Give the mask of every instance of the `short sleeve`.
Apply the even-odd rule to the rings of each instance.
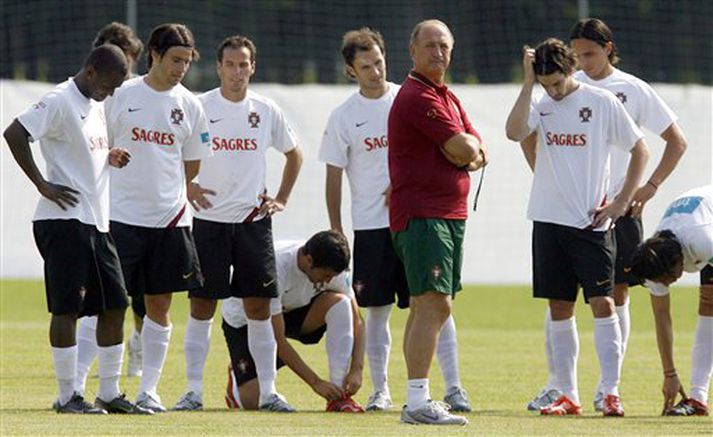
[[[621,102],[612,94],[607,94],[607,101],[605,105],[609,113],[608,136],[611,143],[626,151],[630,151],[638,140],[643,138],[643,134],[629,115]]]
[[[33,105],[17,116],[17,119],[29,133],[32,141],[37,141],[45,137],[54,137],[59,135],[62,127],[61,125],[62,111],[61,97],[55,93],[43,96],[41,100]]]
[[[641,112],[638,124],[643,127],[658,135],[662,133],[678,119],[675,114],[653,89],[649,84],[642,82],[640,90],[642,99]]]
[[[465,127],[457,120],[452,117],[449,110],[442,102],[433,91],[425,90],[417,94],[410,94],[403,100],[399,102],[400,108],[400,118],[409,124],[420,133],[434,143],[440,146],[444,145],[449,139],[458,134],[465,132]],[[408,115],[407,117],[403,111],[407,111]]]
[[[282,153],[286,153],[298,146],[298,138],[290,126],[283,112],[275,105],[271,105],[270,108],[273,114],[272,136],[273,140],[271,146]]]
[[[207,120],[203,109],[199,102],[192,102],[195,114],[192,132],[183,146],[183,161],[199,160],[208,157],[212,155],[212,151],[210,147],[210,137]]]
[[[333,112],[329,119],[328,123],[323,135],[318,156],[319,161],[341,168],[345,168],[348,164],[348,156],[349,142],[347,136],[340,127],[337,114]]]

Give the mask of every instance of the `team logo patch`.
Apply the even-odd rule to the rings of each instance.
[[[239,375],[245,374],[250,366],[247,360],[245,359],[240,359],[237,364],[237,371]]]
[[[364,282],[359,280],[354,283],[353,288],[356,294],[359,295],[364,290],[365,286]]]
[[[258,128],[258,126],[261,120],[260,121],[260,116],[255,111],[251,111],[248,116],[248,124],[249,122],[251,128]]]
[[[210,136],[208,132],[202,132],[200,136],[201,136],[201,141],[204,143],[209,143],[210,141]]]
[[[41,109],[45,109],[47,105],[42,101],[40,101],[32,105],[33,108],[37,110]]]
[[[184,118],[184,112],[179,108],[174,108],[171,112],[170,116],[172,124],[180,125]]]
[[[432,108],[427,111],[426,115],[428,118],[435,119],[437,118],[437,110],[433,108]]]
[[[589,122],[591,117],[592,117],[592,110],[588,107],[584,107],[579,110],[579,116],[581,120],[581,122]]]
[[[442,273],[442,270],[440,266],[436,265],[432,267],[431,271],[431,275],[433,278],[433,279],[437,280],[441,277]]]
[[[618,92],[617,91],[616,96],[620,101],[623,104],[627,102],[627,97],[625,93],[623,92]]]

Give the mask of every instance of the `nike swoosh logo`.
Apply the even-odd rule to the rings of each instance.
[[[80,117],[82,120],[86,119],[87,116],[85,115],[81,115],[80,113]]]
[[[143,108],[128,108],[128,112],[135,112],[140,110]]]
[[[193,274],[195,272],[188,272],[190,273],[182,274],[182,278],[185,280],[190,278]]]
[[[262,284],[263,288],[266,288],[271,285],[275,282],[275,279],[270,280],[272,281],[267,282],[263,282]]]
[[[369,121],[363,121],[365,122],[357,123],[356,122],[356,126],[357,128],[362,126],[368,122]]]
[[[609,279],[606,279],[602,281],[596,281],[596,285],[598,286],[605,285],[608,281],[609,283]]]
[[[628,273],[631,272],[631,268],[625,268],[623,269],[624,273]]]
[[[541,115],[539,116],[548,116],[552,114],[552,112],[547,112],[545,113],[543,112],[538,113]]]
[[[209,122],[212,123],[216,123],[222,120],[222,118],[220,119],[209,119]]]

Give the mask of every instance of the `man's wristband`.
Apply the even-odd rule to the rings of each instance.
[[[647,181],[647,185],[648,184],[654,187],[655,190],[658,190],[659,185],[655,183],[654,183],[651,179]]]

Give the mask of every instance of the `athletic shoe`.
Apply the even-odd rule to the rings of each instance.
[[[140,335],[135,330],[128,342],[128,357],[127,376],[132,377],[138,377],[142,376],[142,348]]]
[[[373,393],[368,399],[366,407],[366,411],[383,411],[388,410],[393,406],[392,401],[390,396],[388,392],[384,390],[380,390]]]
[[[232,370],[232,364],[229,364],[228,369],[228,380],[226,389],[226,393],[224,398],[228,408],[231,409],[239,409],[240,405],[238,401],[239,395],[237,388],[237,381],[235,380],[235,376]]]
[[[351,398],[347,396],[341,399],[336,400],[328,401],[326,408],[326,412],[333,412],[356,413],[363,413],[365,412],[364,408]]]
[[[555,402],[562,394],[559,390],[555,389],[544,389],[528,403],[527,408],[530,411],[539,411],[543,408],[548,406]]]
[[[110,414],[125,414],[148,415],[155,414],[150,410],[132,403],[126,399],[126,395],[123,393],[108,402],[104,401],[98,397],[95,400],[95,407],[106,410]]]
[[[448,425],[467,425],[468,421],[465,417],[451,414],[444,403],[436,401],[430,400],[424,406],[413,411],[408,410],[406,406],[402,409],[401,416],[401,422],[408,424]]]
[[[274,412],[287,413],[291,413],[296,412],[296,409],[290,405],[282,395],[275,393],[270,396],[266,402],[262,403],[259,407],[260,411]]]
[[[593,402],[593,406],[595,411],[602,412],[604,411],[604,393],[600,391],[597,391],[594,397]]]
[[[167,411],[165,407],[161,403],[160,397],[156,394],[150,394],[146,392],[141,392],[137,397],[136,404],[144,409],[148,409],[155,413],[162,413]]]
[[[172,410],[175,411],[202,411],[203,409],[202,397],[193,391],[188,391],[181,397]]]
[[[53,403],[52,407],[57,413],[64,414],[107,414],[107,411],[101,408],[98,408],[85,401],[83,397],[77,392],[74,393],[68,402],[61,406],[58,399]]]
[[[709,416],[709,409],[707,405],[693,398],[685,398],[666,412],[665,415],[670,416]]]
[[[558,416],[571,415],[582,415],[582,410],[581,406],[575,403],[571,400],[565,395],[561,395],[555,402],[548,406],[542,408],[539,412],[543,415],[554,415]]]
[[[471,412],[472,410],[470,402],[468,398],[467,392],[462,388],[458,386],[454,386],[448,389],[444,398],[444,402],[450,406],[449,410],[456,412]]]
[[[619,396],[611,395],[607,395],[604,400],[603,405],[602,411],[604,416],[609,417],[624,417],[625,413]]]

